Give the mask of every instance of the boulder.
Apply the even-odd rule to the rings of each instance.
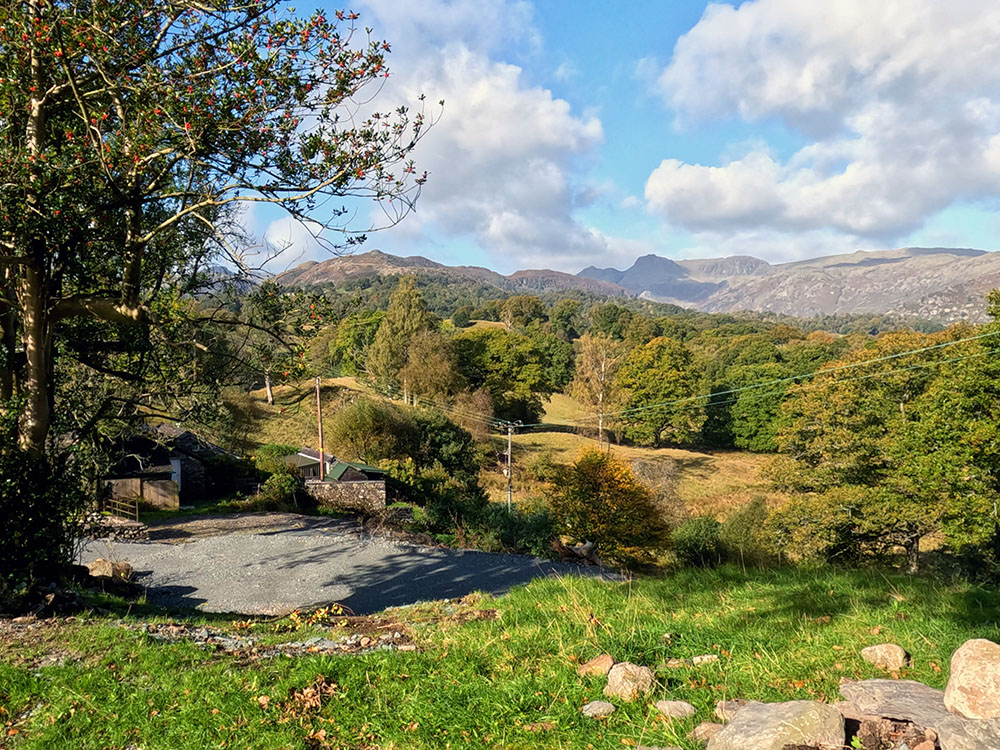
[[[935,730],[941,750],[983,750],[987,748],[1000,748],[1000,719],[974,720],[964,718],[947,710],[944,700],[944,692],[914,681],[900,680],[876,679],[858,682],[846,681],[840,685],[840,693],[850,703],[850,710],[858,715],[887,718],[911,723],[923,730]]]
[[[87,565],[90,575],[96,578],[102,578],[115,579],[123,581],[128,581],[132,579],[134,575],[134,570],[128,563],[114,562],[101,558],[99,558]]]
[[[689,734],[689,738],[705,745],[725,727],[721,724],[706,722],[702,722],[693,729]]]
[[[624,701],[634,701],[643,695],[647,695],[652,691],[655,679],[652,670],[646,667],[627,662],[614,664],[608,674],[608,682],[604,689],[604,696],[619,698]]]
[[[860,654],[865,661],[879,668],[889,671],[898,671],[911,664],[911,658],[909,653],[901,647],[891,642],[867,647],[861,650]]]
[[[729,723],[738,711],[747,706],[758,702],[753,701],[749,701],[745,699],[738,698],[736,699],[724,700],[716,702],[715,712],[716,717],[723,723]]]
[[[686,718],[695,715],[696,711],[695,707],[691,704],[685,701],[673,700],[659,700],[653,706],[663,715],[671,718]]]
[[[973,639],[963,644],[952,656],[950,677],[944,695],[944,702],[947,709],[964,717],[974,719],[991,719],[1000,718],[1000,645],[985,639]]]
[[[599,676],[607,676],[616,661],[608,654],[604,653],[589,660],[577,668],[577,674],[582,677],[590,676],[594,675]]]
[[[582,706],[581,711],[584,716],[594,719],[602,719],[607,717],[614,713],[616,709],[614,705],[606,701],[592,701]]]
[[[783,750],[786,745],[828,745],[841,748],[845,740],[845,729],[844,718],[834,706],[813,701],[794,701],[785,703],[748,705],[735,714],[732,722],[719,731],[708,743],[708,750]]]

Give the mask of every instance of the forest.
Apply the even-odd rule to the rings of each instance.
[[[924,559],[992,576],[998,551],[996,472],[996,325],[910,325],[888,318],[793,320],[757,315],[710,315],[638,300],[609,300],[582,294],[535,296],[412,276],[365,279],[334,287],[292,290],[269,281],[230,300],[231,315],[264,315],[270,328],[228,388],[212,433],[250,453],[281,429],[260,430],[261,408],[247,392],[259,388],[259,400],[275,402],[275,393],[309,389],[314,377],[331,384],[327,450],[390,469],[400,503],[414,505],[420,528],[454,543],[551,555],[553,539],[596,542],[602,555],[622,565],[662,565],[666,561],[711,564],[731,559],[758,564],[817,561],[849,565],[891,562],[915,572]],[[654,454],[662,448],[760,454],[767,494],[726,510],[682,508],[661,480],[669,460]],[[517,456],[519,482],[531,485],[509,513],[488,486],[503,486],[506,431],[535,443]],[[568,433],[584,438],[584,448],[556,454],[548,447],[553,436]],[[549,414],[553,396],[575,406],[572,416]],[[288,418],[278,402],[262,418],[272,425]]]

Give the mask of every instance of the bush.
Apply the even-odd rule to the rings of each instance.
[[[254,465],[260,471],[268,475],[287,471],[288,465],[284,460],[286,456],[295,455],[301,448],[288,444],[266,444],[258,449],[253,456]]]
[[[87,501],[81,480],[68,467],[51,464],[43,458],[34,457],[16,449],[0,450],[0,506],[3,510],[3,532],[0,536],[0,608],[16,608],[34,585],[60,575],[62,567],[72,560],[74,540],[80,513]]]
[[[716,565],[721,562],[722,546],[720,540],[720,524],[716,519],[706,516],[698,516],[684,522],[672,532],[671,538],[678,561],[685,565],[705,567]]]
[[[528,554],[538,557],[550,557],[554,554],[552,542],[556,535],[555,519],[543,500],[523,504],[508,511],[504,505],[491,504],[483,512],[477,522],[479,526],[493,531],[503,550]]]
[[[763,532],[769,515],[765,501],[761,498],[754,498],[747,504],[733,512],[722,524],[719,530],[719,540],[727,558],[742,565],[748,563],[762,565],[771,559],[772,555],[763,539]]]
[[[636,479],[628,465],[609,453],[592,450],[583,454],[578,461],[562,473],[550,502],[557,530],[575,540],[595,542],[599,555],[607,559],[627,564],[649,561],[657,550],[663,548],[667,533],[667,528],[651,492]]]

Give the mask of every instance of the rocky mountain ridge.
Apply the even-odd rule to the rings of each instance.
[[[506,276],[486,268],[474,266],[447,266],[420,256],[401,257],[373,250],[365,253],[338,256],[322,261],[308,261],[278,275],[277,280],[285,286],[314,286],[339,283],[370,276],[388,276],[410,274],[439,276],[445,279],[457,279],[496,286],[506,291],[525,293],[582,289],[609,296],[631,296],[630,292],[620,285],[551,270],[522,270]]]
[[[550,270],[524,270],[505,275],[477,266],[447,266],[420,256],[400,257],[376,251],[304,263],[278,276],[280,283],[290,286],[337,284],[356,278],[414,273],[492,285],[512,293],[537,293],[578,289],[609,296],[635,296],[709,312],[760,311],[803,317],[831,314],[894,314],[919,317],[949,323],[964,320],[979,322],[986,319],[984,297],[991,289],[1000,287],[1000,252],[961,248],[903,248],[886,251],[863,251],[779,264],[744,255],[721,258],[674,260],[653,254],[642,256],[628,269],[588,267],[576,275]]]

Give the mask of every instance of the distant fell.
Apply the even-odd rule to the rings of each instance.
[[[750,256],[673,261],[653,255],[643,256],[629,270],[586,268],[579,275],[618,284],[637,296],[710,312],[760,311],[803,317],[831,314],[897,314],[947,322],[964,320],[979,321],[986,319],[984,297],[991,289],[1000,287],[1000,253],[964,248],[928,248],[914,247],[883,251],[862,251],[773,265]]]
[[[308,261],[277,276],[278,282],[286,286],[317,286],[329,284],[336,285],[350,280],[373,276],[388,276],[408,274],[437,276],[446,279],[458,279],[491,285],[512,293],[534,293],[580,289],[608,296],[630,296],[629,292],[620,285],[551,270],[524,270],[505,276],[486,268],[473,266],[447,266],[420,256],[399,257],[376,250],[367,252],[333,257],[320,262]]]
[[[1000,287],[1000,253],[968,248],[931,248],[914,247],[883,251],[862,251],[779,264],[744,255],[706,259],[674,260],[653,254],[643,255],[628,269],[588,267],[576,275],[545,269],[523,270],[507,275],[477,266],[447,266],[420,256],[398,257],[377,250],[304,263],[279,275],[277,280],[285,286],[336,285],[363,277],[415,274],[487,284],[513,294],[555,292],[578,289],[610,297],[633,296],[709,312],[768,311],[798,317],[844,314],[893,314],[923,318],[947,323],[966,320],[979,322],[986,319],[984,297],[991,289]]]

